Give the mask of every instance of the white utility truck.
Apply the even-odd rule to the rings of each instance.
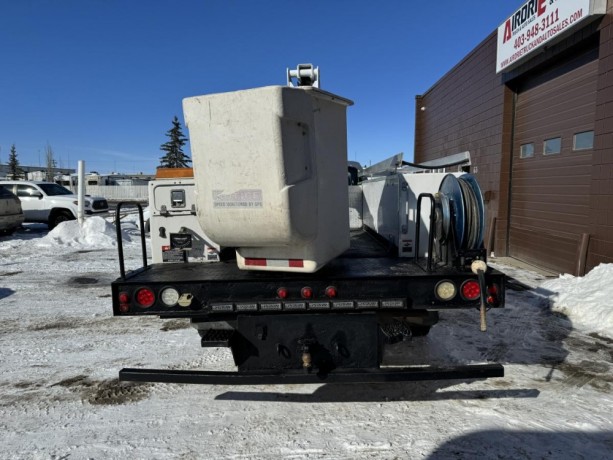
[[[150,215],[149,223],[152,253],[152,263],[195,262],[219,262],[220,246],[213,242],[202,230],[196,214],[196,205],[195,184],[192,168],[158,168],[155,180],[150,181],[148,187],[148,196]]]
[[[504,275],[487,266],[484,242],[485,216],[482,193],[474,177],[461,172],[445,173],[445,167],[467,163],[469,155],[449,164],[410,165],[397,156],[386,163],[362,170],[354,164],[348,170],[346,140],[346,109],[353,102],[319,89],[319,71],[308,64],[288,71],[288,84],[188,98],[182,102],[191,141],[194,177],[188,183],[196,187],[175,196],[167,192],[180,189],[180,180],[166,188],[167,201],[151,225],[152,243],[164,227],[175,264],[163,259],[160,241],[153,242],[154,263],[148,265],[143,235],[143,267],[126,273],[120,231],[118,226],[120,277],[112,283],[113,313],[117,316],[157,315],[162,318],[189,318],[200,336],[202,347],[230,347],[238,369],[226,372],[201,370],[122,369],[121,380],[221,384],[367,382],[500,377],[505,372],[499,363],[485,363],[456,366],[387,366],[384,348],[427,333],[437,321],[440,309],[475,309],[475,328],[486,329],[485,311],[504,306]],[[180,253],[192,251],[196,237],[213,242],[221,257],[218,263],[203,263]],[[170,214],[175,198],[178,212]],[[172,224],[189,220],[189,225]]]

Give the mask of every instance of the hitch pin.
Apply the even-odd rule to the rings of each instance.
[[[312,365],[312,357],[310,351],[309,345],[307,344],[303,344],[301,348],[302,348],[302,356],[301,356],[303,368],[305,371],[310,372]]]
[[[305,351],[304,353],[303,351],[302,358],[303,368],[306,370],[310,369],[312,365],[312,359],[311,354]]]

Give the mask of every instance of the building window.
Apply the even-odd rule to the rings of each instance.
[[[520,158],[530,158],[534,156],[534,143],[529,143],[527,144],[522,144],[520,147]]]
[[[544,146],[543,153],[544,155],[559,154],[561,151],[561,137],[557,137],[557,138],[548,139],[544,141]]]
[[[588,131],[584,132],[576,133],[573,137],[573,150],[582,150],[593,149],[594,143],[594,131]]]

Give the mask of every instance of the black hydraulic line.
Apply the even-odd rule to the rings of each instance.
[[[450,167],[462,165],[470,162],[470,159],[464,159],[455,162],[441,165],[437,165],[435,166],[418,164],[410,162],[402,161],[402,166],[409,166],[421,169],[430,170],[442,169]]]
[[[500,364],[472,364],[450,367],[419,367],[364,369],[348,369],[333,371],[326,374],[308,373],[298,370],[275,371],[271,370],[235,372],[212,371],[144,369],[124,368],[118,373],[121,381],[197,384],[236,385],[289,384],[346,383],[377,383],[434,380],[463,379],[480,379],[504,376],[504,367]]]
[[[117,204],[115,219],[116,230],[118,250],[118,256],[120,268],[120,275],[122,279],[125,279],[125,263],[123,249],[123,241],[121,231],[121,226],[120,211],[123,206],[135,204],[138,208],[140,225],[140,233],[143,263],[143,267],[147,267],[146,241],[145,240],[143,211],[142,207],[139,203],[121,202]]]

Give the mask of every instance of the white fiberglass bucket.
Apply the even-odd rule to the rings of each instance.
[[[183,102],[186,123],[189,131],[196,184],[198,217],[204,232],[221,246],[236,247],[238,265],[242,269],[282,271],[313,272],[349,248],[346,124],[346,108],[353,102],[311,87],[272,86],[241,91],[186,98]]]

